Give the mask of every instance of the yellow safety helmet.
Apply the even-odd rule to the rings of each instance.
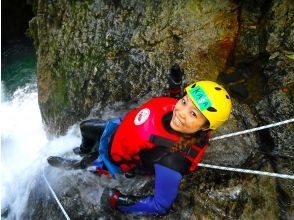
[[[202,113],[206,117],[210,124],[210,129],[215,130],[228,119],[231,111],[232,105],[230,96],[224,88],[218,84],[214,82],[210,81],[198,81],[186,87],[185,90],[192,101],[195,105]]]

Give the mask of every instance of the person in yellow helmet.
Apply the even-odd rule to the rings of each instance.
[[[185,89],[189,98],[208,121],[210,125],[209,128],[213,130],[217,129],[221,125],[228,120],[231,110],[232,106],[230,97],[226,90],[223,87],[216,83],[211,81],[200,81],[190,85]]]
[[[80,161],[71,161],[56,157],[47,158],[50,164],[57,167],[74,168],[89,168],[93,166],[97,172],[114,176],[119,172],[124,172],[128,178],[136,174],[155,174],[155,192],[154,196],[139,197],[128,195],[123,195],[119,190],[106,188],[102,194],[101,201],[103,206],[125,212],[133,212],[143,214],[166,214],[177,196],[182,176],[195,170],[207,147],[210,131],[219,128],[229,117],[232,106],[230,96],[222,86],[212,81],[198,81],[185,88],[185,95],[180,99],[165,97],[153,98],[138,108],[129,112],[124,119],[116,119],[108,121],[102,129],[96,129],[101,127],[101,121],[95,121],[100,126],[84,126],[88,123],[93,125],[93,121],[85,122],[81,127],[83,138],[83,144],[90,143],[90,139],[100,132],[99,140],[91,140],[97,142],[98,153],[93,156],[86,156]],[[174,85],[179,85],[182,77],[175,77],[176,74],[171,74],[170,82]]]

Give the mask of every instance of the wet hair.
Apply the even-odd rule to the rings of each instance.
[[[209,130],[202,131],[204,130],[200,130],[192,134],[182,134],[179,140],[172,146],[171,151],[172,152],[181,151],[185,150],[188,146],[195,145],[199,146],[201,148],[208,143],[208,138],[207,138],[209,131],[210,133],[210,128]],[[208,123],[207,122],[209,128],[209,121]]]

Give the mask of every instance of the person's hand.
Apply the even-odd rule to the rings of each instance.
[[[173,98],[180,98],[182,95],[182,77],[184,74],[182,70],[180,68],[178,64],[174,64],[171,69],[169,74],[168,74],[169,92],[169,96]]]
[[[119,190],[109,188],[105,188],[100,199],[101,203],[101,205],[104,209],[109,210],[113,210],[117,209],[117,201],[121,193]]]
[[[182,82],[182,77],[184,74],[182,70],[180,68],[178,64],[174,64],[172,67],[168,76],[169,85],[171,90],[176,89],[181,86]]]
[[[106,210],[116,210],[118,206],[127,206],[136,204],[136,203],[144,197],[138,196],[124,195],[118,190],[117,189],[105,188],[100,199],[101,202],[101,206]]]

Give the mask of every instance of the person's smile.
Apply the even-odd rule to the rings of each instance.
[[[176,103],[175,108],[174,106],[173,115],[170,124],[172,128],[173,129],[182,133],[187,133],[185,134],[193,133],[201,129],[203,125],[207,122],[207,120],[203,115],[196,107],[193,103],[189,98],[187,95],[180,100]]]
[[[184,126],[184,124],[181,120],[177,115],[175,112],[173,119],[174,124],[179,127]]]

